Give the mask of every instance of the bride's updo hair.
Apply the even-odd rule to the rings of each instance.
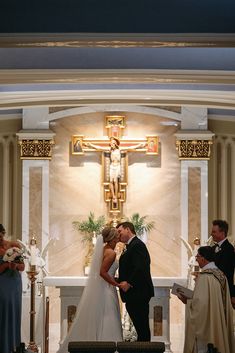
[[[113,227],[106,227],[102,230],[103,242],[106,243],[114,239],[117,234],[117,229]]]

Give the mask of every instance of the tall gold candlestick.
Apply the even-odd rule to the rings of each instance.
[[[30,341],[27,348],[32,351],[34,352],[38,352],[38,348],[35,342],[35,313],[36,315],[35,308],[35,285],[36,277],[38,273],[36,270],[36,266],[34,265],[30,265],[30,268],[28,272],[27,270],[27,274],[30,281],[31,286],[30,297]]]

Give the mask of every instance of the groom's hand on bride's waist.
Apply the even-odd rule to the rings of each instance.
[[[132,287],[127,281],[123,281],[119,283],[119,288],[125,292],[126,292]]]

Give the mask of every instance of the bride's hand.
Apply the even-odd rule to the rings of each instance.
[[[119,288],[123,290],[125,292],[127,292],[131,287],[131,286],[128,282],[124,281],[119,284]]]

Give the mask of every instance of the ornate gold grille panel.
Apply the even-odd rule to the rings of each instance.
[[[178,151],[178,155],[180,160],[185,159],[202,159],[209,160],[211,155],[211,145],[213,144],[212,140],[177,140],[176,143],[176,147]]]
[[[52,146],[54,145],[54,141],[51,139],[46,139],[48,140],[42,139],[23,139],[19,141],[20,149],[20,155],[21,159],[51,159],[52,155]]]

